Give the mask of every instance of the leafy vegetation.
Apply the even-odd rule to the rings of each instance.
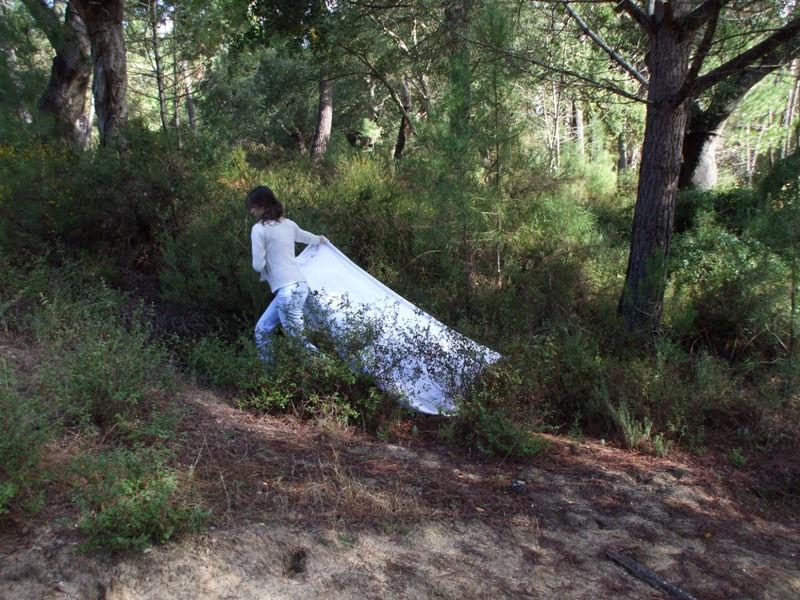
[[[789,60],[793,46],[775,46],[758,81],[732,79],[692,92],[688,132],[714,134],[719,161],[705,155],[716,181],[700,190],[682,182],[668,244],[650,255],[665,302],[646,318],[658,325],[644,335],[618,316],[625,282],[640,177],[646,113],[641,82],[608,64],[607,55],[579,39],[575,21],[551,2],[511,7],[484,1],[443,9],[436,3],[387,4],[259,1],[250,3],[172,1],[125,5],[109,28],[126,40],[127,103],[97,115],[102,129],[84,139],[63,131],[63,115],[42,103],[54,54],[64,55],[47,23],[70,26],[58,3],[42,8],[59,18],[44,20],[16,1],[0,5],[0,262],[0,336],[30,350],[29,360],[0,356],[0,514],[37,508],[51,476],[69,482],[89,548],[139,549],[197,527],[204,512],[189,470],[176,460],[179,421],[175,395],[184,379],[224,391],[239,409],[308,418],[387,436],[386,423],[402,414],[401,400],[365,371],[362,351],[382,325],[354,318],[347,335],[313,332],[320,354],[308,354],[280,337],[272,364],[257,359],[251,327],[270,299],[249,265],[251,223],[241,201],[253,185],[268,184],[303,228],[324,234],[364,269],[449,326],[499,352],[503,358],[457,398],[459,412],[440,428],[441,438],[468,451],[523,460],[543,450],[542,433],[599,436],[638,451],[663,455],[679,447],[695,452],[722,443],[732,465],[743,469],[756,451],[797,446],[799,371],[797,356],[799,183],[797,66]],[[757,19],[738,3],[725,7],[714,43],[690,50],[709,52],[702,75],[795,22],[772,3],[760,2]],[[610,44],[631,50],[634,64],[644,64],[650,31],[638,31],[603,2],[579,7]],[[68,434],[79,440],[78,459],[66,475],[47,472],[47,448]],[[721,103],[733,114],[699,132]],[[424,344],[411,338],[401,352],[425,354]],[[670,128],[677,155],[690,144]]]

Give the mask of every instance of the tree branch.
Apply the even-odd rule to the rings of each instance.
[[[408,121],[409,127],[412,134],[416,135],[411,118],[394,89],[383,74],[375,67],[370,63],[366,56],[359,52],[342,44],[343,48],[357,58],[363,64],[368,68],[372,75],[378,79],[387,89],[392,99],[397,106]]]
[[[602,82],[577,72],[555,66],[551,63],[538,60],[530,56],[517,53],[493,46],[487,43],[466,36],[461,32],[450,28],[447,23],[429,13],[429,18],[455,35],[473,46],[487,50],[497,55],[505,57],[514,61],[522,61],[538,67],[547,72],[554,73],[580,81],[635,102],[647,104],[647,100],[633,93],[628,92],[614,83]],[[527,69],[520,68],[520,70],[529,73]],[[646,84],[640,87],[646,88]]]
[[[678,27],[690,33],[698,30],[706,23],[712,19],[716,19],[723,7],[731,1],[729,0],[706,0],[702,4],[690,12],[677,19],[676,23]]]
[[[710,16],[702,39],[696,51],[689,69],[681,89],[677,95],[676,102],[681,103],[687,96],[696,80],[702,65],[709,52],[717,26],[719,16],[722,6],[720,2],[716,2],[716,9]]]
[[[617,11],[622,11],[626,13],[636,21],[644,30],[648,32],[652,30],[653,25],[649,15],[645,13],[642,9],[631,0],[621,0],[614,9]]]
[[[800,36],[800,18],[796,18],[758,44],[695,80],[694,84],[688,87],[687,95],[696,96],[728,77],[732,74],[752,66],[756,62],[782,48],[786,50],[787,58],[796,55],[800,49],[798,42],[798,36]]]
[[[595,34],[574,10],[570,7],[568,2],[562,2],[569,15],[573,18],[581,30],[585,33],[618,64],[638,81],[643,87],[648,87],[648,81],[640,72],[609,46],[596,34]]]
[[[57,52],[62,45],[64,37],[64,27],[57,13],[43,0],[21,0],[26,7],[36,23],[45,34],[52,46]]]

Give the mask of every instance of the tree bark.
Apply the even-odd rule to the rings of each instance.
[[[25,4],[39,27],[43,30],[56,54],[53,59],[49,81],[38,103],[39,108],[42,112],[53,116],[58,134],[81,148],[87,137],[86,128],[91,126],[91,121],[87,116],[87,96],[91,75],[90,46],[84,23],[74,8],[67,4],[63,24],[59,19],[57,13],[46,4],[38,0],[25,0]]]
[[[410,114],[411,106],[408,79],[404,78],[400,93],[400,97],[404,113],[401,114],[401,120],[399,128],[398,135],[394,151],[394,159],[400,161],[407,140],[411,133],[411,125],[407,115]]]
[[[663,299],[666,282],[666,270],[672,233],[678,178],[680,173],[682,144],[688,113],[686,100],[675,102],[683,87],[688,73],[691,36],[687,36],[665,12],[665,7],[659,4],[656,9],[663,14],[656,16],[662,23],[651,32],[649,48],[649,65],[650,77],[646,123],[625,285],[617,310],[632,330],[651,333],[658,330],[663,310]],[[687,5],[677,3],[677,10]]]
[[[123,32],[124,0],[71,0],[86,25],[94,67],[92,88],[101,144],[105,145],[118,134],[119,128],[126,122],[128,112],[127,99],[127,71],[125,45]]]
[[[326,151],[331,132],[332,124],[333,107],[332,92],[332,82],[326,73],[323,73],[319,83],[319,102],[316,127],[312,144],[311,159],[313,165],[319,165],[323,159]]]

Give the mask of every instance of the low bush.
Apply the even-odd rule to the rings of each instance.
[[[38,468],[41,448],[52,436],[52,426],[47,416],[47,412],[42,403],[23,396],[16,388],[11,369],[0,360],[0,517],[13,506],[28,505],[35,503],[40,476]]]
[[[88,537],[83,545],[84,549],[103,548],[114,551],[141,550],[152,544],[162,543],[183,532],[197,530],[207,514],[191,493],[191,472],[181,472],[168,466],[163,452],[141,448],[133,450],[118,448],[78,460],[75,466],[74,477],[74,498],[81,512],[78,528]]]
[[[289,412],[302,417],[334,422],[343,426],[358,424],[373,430],[382,413],[392,409],[387,398],[376,386],[374,379],[353,369],[353,364],[345,359],[339,358],[333,348],[328,345],[324,354],[314,354],[295,344],[293,339],[277,336],[272,345],[274,360],[269,364],[262,363],[259,370],[250,373],[258,385],[248,384],[240,395],[238,405],[244,408],[265,412]]]
[[[715,222],[712,214],[707,213],[693,230],[675,238],[671,267],[672,292],[665,319],[677,335],[685,338],[688,348],[699,341],[712,352],[733,361],[742,361],[757,354],[771,360],[781,352],[779,347],[788,336],[788,298],[785,265],[761,243],[751,238],[738,237]]]

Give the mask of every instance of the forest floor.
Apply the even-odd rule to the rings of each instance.
[[[664,598],[669,596],[632,576],[609,557],[622,553],[698,599],[784,599],[800,597],[800,530],[796,498],[782,497],[797,485],[800,457],[765,457],[736,469],[722,449],[697,456],[674,452],[664,459],[612,447],[597,440],[549,436],[546,451],[523,463],[486,459],[443,447],[434,434],[441,422],[420,417],[399,423],[386,442],[357,432],[281,417],[259,416],[233,408],[229,400],[208,390],[187,386],[180,394],[180,461],[194,468],[194,479],[212,516],[209,528],[139,554],[81,553],[66,490],[48,489],[47,504],[37,515],[9,519],[0,529],[0,599],[80,599],[461,598]],[[78,451],[65,439],[49,446],[46,460],[56,467]]]

